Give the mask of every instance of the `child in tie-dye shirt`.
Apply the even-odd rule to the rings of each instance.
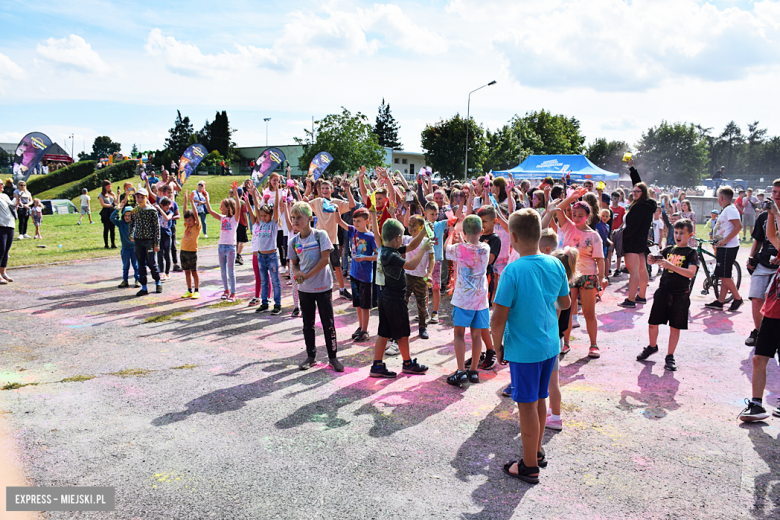
[[[479,383],[477,368],[482,348],[481,329],[489,329],[490,317],[488,307],[488,285],[486,273],[490,258],[490,245],[480,242],[482,227],[482,220],[477,215],[468,215],[463,222],[463,241],[453,245],[453,240],[461,240],[460,234],[452,230],[448,238],[445,250],[448,259],[455,262],[457,266],[457,276],[452,299],[452,316],[454,327],[454,345],[458,367],[455,373],[448,377],[447,382],[452,385],[459,386],[466,382]],[[465,368],[465,331],[467,327],[471,328],[472,348],[472,362],[467,372]]]

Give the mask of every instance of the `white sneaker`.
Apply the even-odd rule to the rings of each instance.
[[[576,313],[572,318],[572,329],[579,328],[580,326],[580,322],[579,324],[578,319]]]
[[[397,344],[388,342],[386,346],[385,353],[386,355],[391,356],[395,356],[400,355],[400,350]]]
[[[25,234],[23,235],[25,239],[31,239],[32,237],[27,234]]]
[[[24,239],[24,235],[22,235],[20,234],[17,238],[17,240],[22,240]]]

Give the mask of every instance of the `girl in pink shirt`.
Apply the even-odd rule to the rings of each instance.
[[[608,282],[605,276],[605,264],[602,240],[598,233],[588,226],[588,221],[591,209],[587,203],[577,202],[572,206],[571,215],[571,220],[567,217],[564,210],[573,202],[588,192],[587,188],[581,188],[576,190],[559,204],[556,209],[556,213],[563,236],[563,245],[574,247],[578,250],[577,275],[571,285],[571,296],[573,303],[580,297],[584,316],[590,341],[589,357],[596,358],[600,357],[600,352],[597,343],[597,322],[595,312],[596,298],[599,290],[607,287]],[[569,326],[564,335],[564,343],[568,346],[572,329],[572,323],[570,317]]]

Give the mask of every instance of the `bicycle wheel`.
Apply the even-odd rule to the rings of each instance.
[[[741,274],[741,267],[736,261],[733,266],[732,279],[735,281],[737,290],[740,288],[742,275]],[[715,293],[716,298],[719,298],[720,289],[721,289],[720,278],[713,278],[713,286]],[[733,301],[733,295],[729,293],[729,296],[725,299],[724,303],[729,303]]]

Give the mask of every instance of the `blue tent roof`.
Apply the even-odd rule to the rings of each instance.
[[[514,180],[529,179],[541,179],[547,176],[551,176],[556,179],[569,172],[572,180],[581,181],[588,179],[599,181],[615,181],[619,180],[619,174],[606,171],[600,168],[587,159],[584,155],[531,155],[517,167],[503,171],[494,171],[493,175],[507,177],[511,175]]]

